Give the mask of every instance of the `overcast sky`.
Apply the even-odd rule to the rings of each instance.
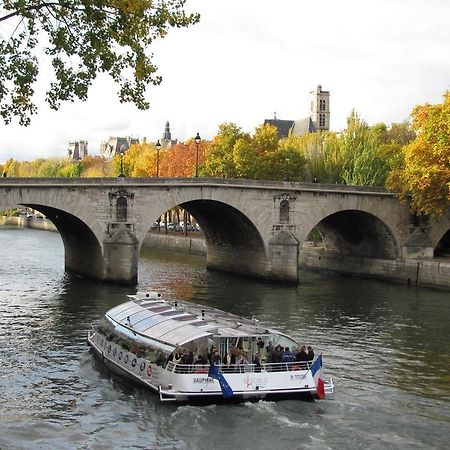
[[[156,63],[164,82],[158,87],[149,87],[150,111],[138,111],[134,106],[118,103],[115,85],[103,76],[91,88],[88,101],[65,105],[57,112],[51,111],[42,101],[30,127],[0,123],[0,163],[11,157],[20,160],[30,160],[40,157],[65,156],[69,140],[88,140],[90,154],[98,154],[100,142],[110,136],[132,136],[154,141],[161,137],[166,120],[170,121],[173,139],[186,140],[199,132],[202,138],[210,139],[217,133],[218,125],[230,121],[250,132],[267,118],[272,118],[275,111],[278,119],[299,119],[308,115],[309,93],[319,84],[331,93],[331,129],[337,131],[344,129],[347,115],[353,108],[370,124],[382,121],[388,124],[406,120],[415,104],[442,102],[442,95],[450,86],[450,4],[448,0],[323,0],[319,2],[296,0],[187,0],[187,10],[201,13],[201,23],[188,29],[172,30],[167,37],[153,45]]]

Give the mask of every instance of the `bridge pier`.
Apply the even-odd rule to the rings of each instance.
[[[284,228],[277,231],[269,242],[269,259],[271,267],[269,278],[274,281],[286,282],[295,284],[298,283],[299,246],[299,242],[289,230]]]
[[[117,283],[132,285],[137,284],[139,248],[139,242],[133,232],[133,225],[128,223],[122,223],[109,223],[107,235],[103,242],[103,250],[104,258],[102,279],[105,281],[111,281]]]

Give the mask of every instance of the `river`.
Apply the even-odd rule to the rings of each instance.
[[[86,347],[86,333],[91,323],[101,317],[107,309],[124,301],[124,295],[134,289],[87,280],[65,273],[62,241],[57,233],[27,229],[1,227],[0,234],[2,256],[0,268],[0,449],[281,449],[445,449],[450,441],[450,292],[380,282],[302,272],[300,286],[285,286],[208,271],[203,258],[167,252],[143,251],[139,264],[139,290],[155,289],[170,299],[178,298],[216,306],[233,313],[256,318],[290,334],[302,343],[313,345],[316,354],[323,353],[325,374],[334,378],[337,392],[323,401],[291,401],[247,403],[238,405],[182,406],[160,403],[156,395],[128,383],[109,373]]]

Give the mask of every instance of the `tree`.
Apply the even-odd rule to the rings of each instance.
[[[433,216],[439,216],[446,212],[450,205],[450,93],[448,90],[444,95],[444,100],[442,104],[432,105],[428,104],[416,106],[412,113],[412,128],[418,133],[414,140],[402,148],[404,160],[403,166],[393,171],[389,176],[387,185],[389,189],[399,192],[400,197],[404,200],[411,198],[411,207],[416,214],[423,214]]]
[[[236,143],[244,134],[239,126],[233,123],[224,123],[219,126],[218,133],[208,145],[205,151],[205,174],[216,177],[232,178],[237,176],[235,164],[233,158],[233,149]]]
[[[166,150],[162,161],[160,165],[160,173],[166,177],[190,177],[194,176],[195,172],[197,145],[193,139],[192,139],[185,143],[180,143]],[[198,151],[199,173],[200,176],[204,174],[205,148],[208,143],[202,140],[199,145]]]
[[[307,133],[302,136],[297,136],[291,135],[280,144],[283,146],[288,146],[293,148],[299,154],[304,158],[304,167],[302,173],[297,173],[297,179],[311,181],[315,179],[323,183],[333,183],[342,182],[341,175],[342,164],[340,150],[340,144],[335,133],[326,131],[320,131],[313,133]]]
[[[347,120],[347,128],[342,134],[340,138],[343,166],[341,175],[344,182],[350,185],[384,185],[389,171],[389,167],[385,159],[383,159],[377,150],[377,141],[382,128],[376,126],[373,128],[369,127],[366,122],[362,120],[356,112],[352,111]]]
[[[98,73],[108,73],[119,86],[118,96],[121,102],[133,102],[140,110],[150,107],[145,95],[147,84],[159,85],[161,80],[148,49],[154,40],[165,37],[170,28],[186,27],[199,21],[199,14],[186,14],[184,10],[185,0],[59,0],[50,2],[35,0],[0,0],[0,22],[9,21],[13,32],[11,36],[0,37],[0,113],[5,123],[9,123],[13,116],[17,116],[21,125],[29,125],[31,116],[38,110],[33,102],[34,86],[37,80],[39,70],[40,48],[51,58],[54,76],[46,95],[46,100],[52,109],[58,110],[61,101],[86,100],[89,88]]]

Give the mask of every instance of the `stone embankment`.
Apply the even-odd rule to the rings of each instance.
[[[149,232],[144,240],[143,245],[150,248],[167,249],[174,251],[177,251],[190,254],[202,255],[206,255],[206,243],[202,235],[195,234],[185,236],[181,233],[167,234],[163,232]]]
[[[51,221],[42,218],[34,217],[29,217],[22,215],[18,217],[0,216],[0,225],[13,226],[25,227],[42,230],[49,231],[58,231],[54,225]]]

